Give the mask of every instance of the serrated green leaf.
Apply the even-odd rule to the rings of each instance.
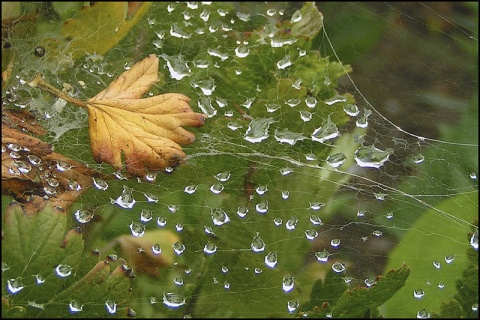
[[[369,288],[363,287],[357,287],[351,290],[346,291],[338,300],[332,309],[332,315],[335,317],[362,317],[372,309],[381,305],[391,298],[397,291],[403,287],[410,273],[410,269],[404,264],[398,269],[389,271],[385,276],[378,276],[376,280],[376,284]]]
[[[49,202],[36,214],[27,213],[19,202],[12,202],[5,210],[3,229],[4,237],[2,244],[2,295],[5,304],[2,310],[4,316],[13,317],[67,317],[71,315],[72,311],[69,305],[76,302],[82,310],[78,312],[81,317],[97,317],[109,314],[104,303],[110,300],[123,308],[128,298],[131,280],[124,267],[119,263],[118,267],[111,273],[109,263],[102,261],[98,262],[94,268],[88,271],[92,266],[80,266],[84,262],[91,262],[90,258],[84,259],[84,242],[80,229],[76,228],[69,231],[65,234],[67,219],[65,210],[57,207],[53,208]]]

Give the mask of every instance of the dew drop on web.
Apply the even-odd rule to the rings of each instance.
[[[204,247],[204,253],[208,254],[212,254],[216,252],[217,248],[217,246],[213,243],[209,241]]]
[[[260,237],[258,233],[257,234],[253,239],[251,243],[251,248],[253,252],[261,252],[265,250],[266,245],[262,238]]]
[[[225,212],[225,211],[219,208],[214,208],[216,209],[211,209],[211,215],[213,223],[218,226],[229,222],[230,220],[229,216]]]
[[[157,225],[160,227],[164,227],[166,225],[167,221],[165,217],[161,216],[157,218]]]
[[[282,287],[283,291],[288,292],[290,292],[294,287],[294,277],[290,275],[286,275],[288,276],[284,276],[282,282]]]
[[[145,233],[145,225],[141,224],[143,223],[136,222],[132,222],[129,226],[131,233],[134,237],[143,237]]]
[[[133,207],[136,202],[136,201],[133,196],[133,189],[130,188],[126,186],[123,186],[124,189],[122,193],[114,202],[116,204],[123,208],[130,209]]]
[[[71,300],[69,304],[69,309],[71,313],[75,313],[83,311],[83,305],[79,303],[79,302],[75,300]]]
[[[343,264],[339,262],[336,262],[332,264],[332,270],[337,273],[340,273],[346,270],[345,266]]]
[[[298,219],[295,217],[291,217],[290,219],[286,221],[285,226],[287,230],[294,230],[298,222]]]
[[[152,248],[152,253],[156,255],[158,255],[162,253],[162,250],[160,245],[158,244],[153,244],[151,250]]]
[[[287,302],[287,308],[290,313],[292,313],[296,311],[296,310],[299,306],[299,302],[296,300],[292,300]]]
[[[182,254],[185,250],[186,249],[185,245],[179,242],[176,242],[172,244],[172,247],[175,253],[178,255]]]
[[[247,214],[249,210],[247,209],[249,208],[243,207],[238,207],[237,211],[237,215],[241,218],[244,218]]]
[[[219,194],[220,193],[224,190],[224,186],[220,183],[215,183],[217,184],[214,184],[210,187],[210,191],[215,194]]]
[[[64,264],[59,264],[55,269],[56,274],[60,277],[63,278],[70,276],[72,274],[72,270],[71,266]]]
[[[15,279],[11,279],[7,280],[7,287],[8,291],[12,294],[15,294],[22,290],[24,287],[23,283],[21,278],[17,278]]]
[[[256,205],[255,207],[257,212],[262,214],[267,212],[268,210],[268,201],[264,200],[266,201],[262,201],[257,204]]]
[[[324,250],[320,252],[316,252],[315,255],[318,261],[324,263],[328,262],[328,259],[330,255],[330,253],[324,249]]]
[[[275,267],[278,262],[277,252],[269,252],[265,257],[265,263],[268,267],[273,268]]]
[[[175,293],[164,293],[163,296],[163,304],[171,308],[177,308],[183,305],[185,305],[185,297],[179,294]]]
[[[115,314],[117,310],[117,305],[114,301],[108,300],[105,303],[105,305],[106,309],[109,314]]]
[[[145,223],[151,221],[153,218],[153,212],[151,210],[143,209],[142,210],[140,214],[140,221]]]
[[[416,299],[420,299],[424,297],[425,293],[424,290],[420,289],[415,289],[413,293],[413,295]]]
[[[75,219],[80,223],[84,224],[89,222],[90,221],[91,221],[94,216],[94,213],[89,211],[90,210],[79,209],[74,212]]]

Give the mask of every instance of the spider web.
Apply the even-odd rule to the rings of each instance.
[[[321,4],[318,9],[324,16],[317,36],[309,38],[310,27],[302,27],[302,20],[313,19],[297,5],[286,3],[155,3],[127,37],[104,56],[93,54],[76,63],[66,54],[64,60],[50,61],[46,58],[33,58],[30,53],[44,38],[33,38],[30,43],[16,44],[25,54],[9,92],[16,91],[17,99],[6,103],[36,111],[49,131],[48,138],[58,151],[103,172],[113,172],[108,165],[94,163],[88,144],[87,114],[81,109],[48,98],[25,85],[37,70],[49,70],[45,78],[57,87],[69,82],[76,96],[86,101],[144,56],[152,53],[160,57],[162,79],[149,94],[177,92],[190,96],[192,109],[209,115],[203,128],[195,129],[196,143],[183,148],[188,156],[186,162],[171,172],[151,173],[147,181],[131,178],[108,181],[108,190],[91,189],[79,201],[72,212],[84,207],[94,213],[96,218],[84,225],[87,247],[104,255],[112,253],[127,257],[136,272],[130,305],[140,317],[194,316],[227,317],[284,317],[313,311],[305,309],[314,283],[332,269],[339,271],[349,287],[371,287],[378,276],[405,263],[413,269],[405,288],[379,309],[387,316],[422,316],[439,311],[440,301],[446,301],[456,293],[455,283],[467,266],[467,248],[478,247],[477,211],[478,171],[478,64],[478,25],[471,25],[470,5],[380,4]],[[130,244],[122,235],[143,235],[144,242]],[[478,308],[478,290],[471,309]],[[79,225],[72,213],[72,225]]]

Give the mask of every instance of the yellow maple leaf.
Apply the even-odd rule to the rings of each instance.
[[[158,79],[159,58],[152,54],[136,64],[111,83],[108,87],[86,102],[78,101],[59,91],[45,82],[39,76],[30,84],[45,89],[70,102],[88,109],[89,117],[89,131],[93,155],[96,161],[112,164],[115,169],[121,169],[123,155],[127,171],[136,176],[142,177],[149,172],[163,170],[168,167],[174,167],[183,162],[186,156],[179,144],[191,144],[195,138],[194,134],[184,129],[183,126],[198,127],[203,126],[206,115],[194,112],[188,104],[190,99],[186,95],[175,93],[169,93],[147,98],[141,98]]]

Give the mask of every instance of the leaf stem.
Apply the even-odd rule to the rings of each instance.
[[[86,108],[87,108],[87,103],[81,100],[76,99],[54,87],[45,81],[40,75],[41,74],[37,74],[35,77],[29,84],[32,87],[38,87],[44,90],[49,92],[54,95],[62,99],[79,107]]]

